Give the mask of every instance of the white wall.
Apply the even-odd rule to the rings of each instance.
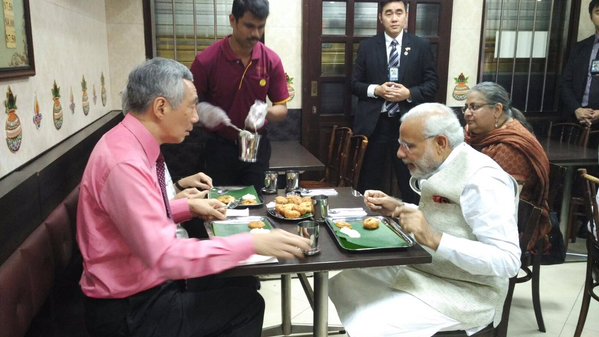
[[[141,0],[106,0],[106,6],[107,28],[110,71],[111,95],[113,99],[112,109],[121,109],[121,92],[126,84],[127,77],[132,68],[141,63],[145,60],[144,26],[143,25],[143,9]]]
[[[301,87],[302,83],[301,79],[302,63],[301,54],[302,50],[302,7],[301,0],[276,0],[270,2],[270,14],[267,20],[265,35],[265,44],[276,52],[281,57],[285,70],[290,77],[293,77],[293,86],[295,89],[295,96],[292,101],[287,104],[288,108],[301,108]]]
[[[20,120],[22,131],[22,141],[19,149],[14,153],[10,151],[6,143],[5,125],[8,114],[0,114],[0,133],[3,139],[0,145],[0,178],[12,171],[108,112],[112,104],[112,95],[108,94],[106,106],[102,106],[100,79],[102,72],[107,80],[109,71],[106,24],[106,14],[103,1],[89,0],[30,0],[30,12],[36,76],[4,81],[0,84],[0,96],[3,102],[9,85],[17,98],[17,115]],[[60,129],[56,128],[53,121],[53,102],[51,90],[54,80],[60,88],[61,100],[63,111],[63,122]],[[90,108],[88,116],[83,113],[82,104],[82,88],[81,84],[83,75],[87,83],[87,90]],[[35,96],[38,100],[42,119],[39,129],[33,122]],[[75,106],[74,113],[69,109],[71,88]],[[110,83],[106,81],[106,89],[110,92]],[[94,87],[96,92],[96,101],[94,102]]]
[[[477,0],[453,0],[453,6],[454,20],[452,21],[451,36],[451,42],[449,60],[447,89],[446,104],[450,106],[460,106],[464,104],[464,100],[457,100],[452,96],[456,83],[454,79],[458,77],[461,73],[468,78],[467,86],[471,87],[477,83],[478,73],[479,48],[480,44],[482,21],[483,5],[483,1]]]
[[[590,0],[581,0],[581,9],[579,19],[579,29],[577,39],[579,41],[584,39],[595,33],[595,27],[592,22],[589,15],[588,8]]]

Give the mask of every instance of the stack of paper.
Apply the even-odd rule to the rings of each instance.
[[[226,216],[229,217],[236,217],[249,216],[249,208],[245,208],[241,209],[227,209],[226,212]]]
[[[267,263],[278,263],[278,259],[276,257],[260,255],[258,254],[254,254],[245,260],[240,262],[239,265],[264,264]]]
[[[362,208],[334,208],[329,210],[328,214],[332,217],[360,217],[365,216],[367,215],[366,211]]]
[[[305,196],[325,195],[328,196],[335,196],[339,193],[334,189],[311,189],[313,190],[302,191],[302,195]]]

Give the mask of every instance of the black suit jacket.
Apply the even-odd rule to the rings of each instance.
[[[563,71],[562,78],[560,84],[560,95],[562,102],[562,117],[569,119],[575,119],[575,110],[582,106],[582,100],[587,81],[589,62],[594,41],[596,35],[592,35],[576,44],[570,55],[567,63]]]
[[[388,81],[388,70],[387,53],[384,32],[361,42],[354,66],[352,80],[352,93],[358,97],[358,103],[353,125],[354,134],[371,135],[375,128],[384,102],[383,98],[371,98],[367,96],[367,87],[372,84],[381,84]],[[432,49],[427,41],[414,35],[404,32],[402,42],[402,48],[399,52],[400,56],[399,78],[398,82],[409,88],[412,96],[412,102],[403,101],[399,104],[401,113],[405,113],[412,107],[421,103],[433,101],[438,89],[438,79],[435,60]]]

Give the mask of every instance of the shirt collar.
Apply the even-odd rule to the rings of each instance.
[[[129,130],[135,137],[139,142],[142,147],[148,158],[149,162],[156,162],[160,153],[160,145],[154,137],[144,125],[131,113],[127,113],[125,117],[122,122],[123,126]]]
[[[398,36],[394,39],[398,42],[398,44],[397,48],[400,49],[402,44],[403,34],[403,29]],[[385,32],[384,33],[385,39],[385,43],[387,47],[389,47],[393,39]]]

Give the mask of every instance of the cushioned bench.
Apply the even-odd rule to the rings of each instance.
[[[78,186],[69,194],[5,261],[0,267],[0,337],[41,336],[88,336],[84,326],[82,304],[82,296],[78,283],[82,268],[81,259],[76,242],[76,213],[79,191]]]

